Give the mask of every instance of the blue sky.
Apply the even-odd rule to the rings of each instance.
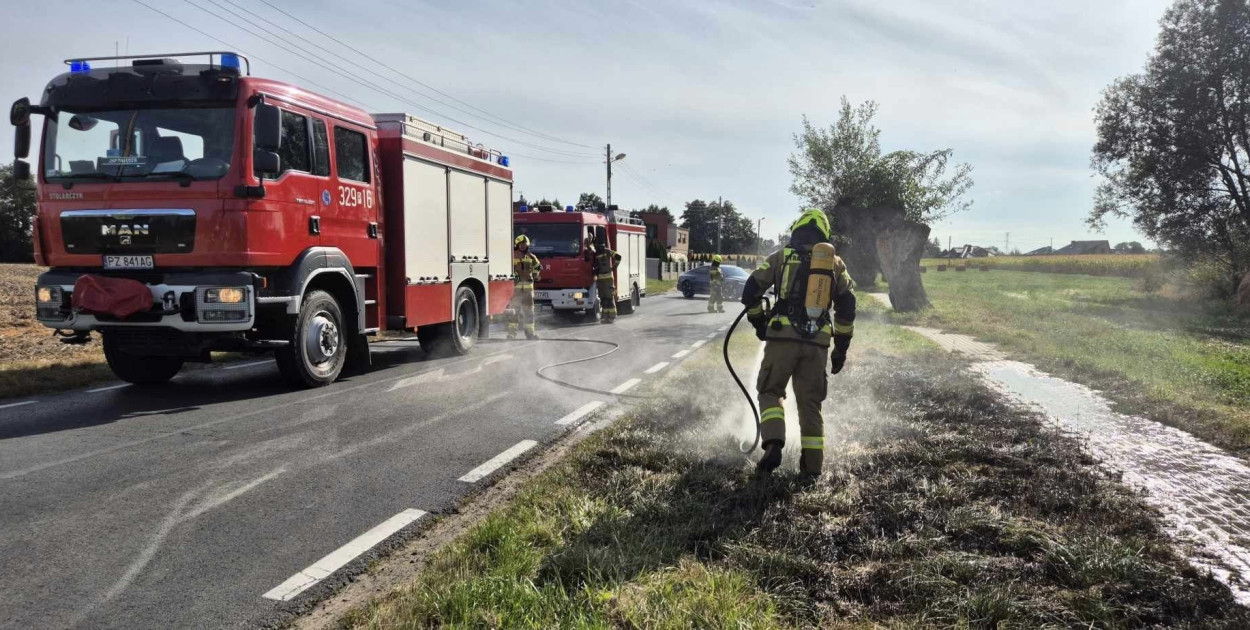
[[[1127,222],[1112,223],[1101,237],[1084,226],[1095,183],[1088,165],[1094,137],[1092,111],[1103,88],[1116,77],[1141,70],[1153,45],[1165,0],[1057,0],[1045,3],[969,0],[680,2],[662,1],[564,2],[268,0],[311,25],[456,99],[507,121],[512,127],[393,75],[256,0],[143,0],[253,56],[253,74],[302,83],[293,72],[380,111],[410,111],[512,154],[517,189],[528,197],[557,196],[567,202],[583,191],[604,193],[602,144],[628,155],[613,179],[613,202],[627,208],[660,202],[677,211],[689,198],[730,198],[752,219],[765,218],[764,234],[780,232],[798,207],[785,161],[804,113],[818,124],[832,123],[842,94],[854,101],[876,100],[886,150],[951,148],[974,167],[973,209],[934,227],[935,237],[1002,247],[1008,231],[1012,247],[1027,249],[1078,239],[1143,240]],[[66,0],[52,4],[13,3],[0,33],[0,101],[37,95],[67,57],[112,54],[115,45],[134,53],[221,49],[218,43],[131,0]],[[360,65],[388,76],[387,96],[343,78],[289,45],[244,33],[240,28],[277,30],[262,17],[300,35],[300,44],[372,83],[383,83]],[[0,146],[11,147],[11,127],[1,125]]]

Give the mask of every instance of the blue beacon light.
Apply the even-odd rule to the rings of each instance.
[[[574,208],[575,209],[573,205],[567,205],[565,211],[569,213],[570,213],[574,212]]]
[[[224,54],[220,56],[220,66],[224,69],[232,70],[238,73],[240,66],[240,62],[238,56],[234,54]]]
[[[529,211],[529,206],[527,205],[521,205],[518,212],[525,213]]]
[[[91,70],[90,64],[88,62],[80,60],[72,60],[70,66],[70,73],[85,73]]]

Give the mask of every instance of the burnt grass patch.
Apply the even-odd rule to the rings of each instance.
[[[826,475],[816,483],[802,483],[792,471],[757,479],[719,418],[723,402],[738,394],[714,368],[680,375],[656,397],[580,445],[568,459],[459,542],[442,551],[414,584],[347,616],[346,625],[391,626],[451,625],[673,627],[871,626],[910,627],[1151,627],[1250,628],[1250,616],[1221,584],[1185,563],[1140,498],[1098,469],[1076,442],[1045,427],[1036,414],[1004,402],[954,360],[928,353],[902,358],[862,351],[852,367],[831,381]]]

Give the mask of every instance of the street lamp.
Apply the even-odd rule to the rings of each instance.
[[[622,160],[626,157],[626,153],[620,153],[613,157],[610,142],[606,148],[607,185],[607,191],[605,205],[606,205],[605,212],[611,207],[611,190],[612,168],[612,163],[618,161]]]
[[[762,255],[762,244],[761,233],[762,221],[765,220],[765,217],[761,217],[757,222],[757,231],[756,235],[757,247],[757,256]]]

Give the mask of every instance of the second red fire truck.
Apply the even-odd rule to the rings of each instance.
[[[368,364],[368,336],[383,330],[415,330],[423,347],[465,354],[487,330],[489,316],[503,313],[512,295],[512,175],[508,158],[443,127],[403,114],[373,114],[285,83],[248,76],[246,57],[226,52],[67,60],[69,71],[50,81],[37,106],[22,98],[10,110],[16,130],[14,175],[30,177],[31,115],[41,115],[43,131],[37,162],[38,206],[34,234],[36,263],[50,267],[35,286],[38,319],[73,343],[100,332],[109,365],[120,378],[133,383],[157,383],[173,378],[185,361],[207,360],[213,350],[274,351],[282,374],[295,385],[318,386],[334,381],[346,366]]]
[[[642,222],[611,209],[605,213],[577,211],[572,207],[562,210],[548,205],[522,207],[522,211],[514,215],[516,233],[530,236],[530,250],[543,262],[540,278],[535,287],[534,302],[542,308],[549,308],[558,314],[591,313],[597,317],[605,299],[598,294],[594,280],[593,261],[587,255],[589,243],[597,242],[602,234],[606,238],[610,248],[620,254],[621,260],[615,272],[615,300],[619,312],[626,314],[632,313],[646,294],[646,231]]]

